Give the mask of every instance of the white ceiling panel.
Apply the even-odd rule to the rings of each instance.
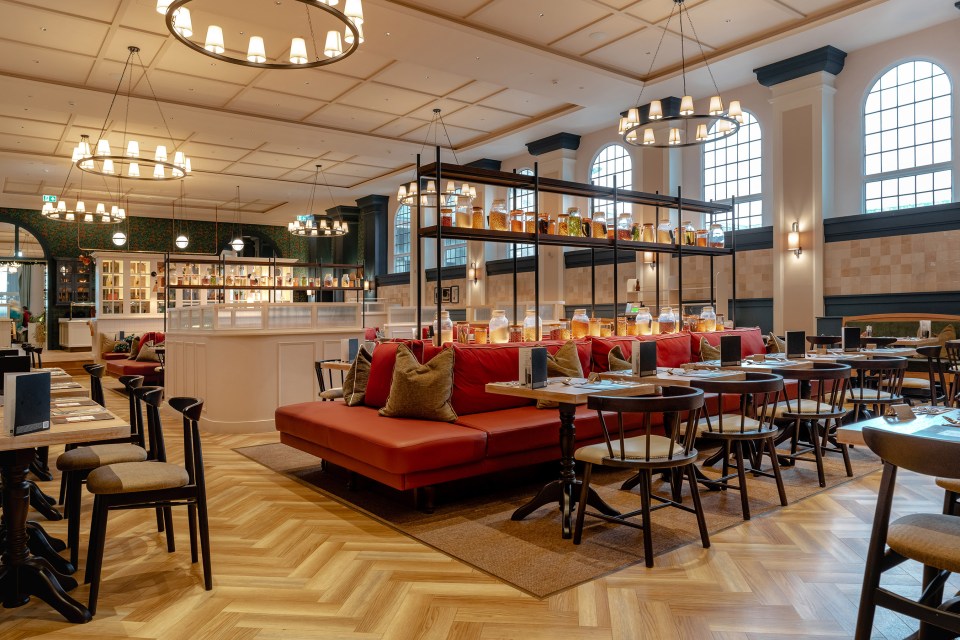
[[[280,168],[293,169],[298,168],[312,161],[312,157],[288,155],[268,152],[258,150],[246,157],[243,161],[255,164],[275,166]]]
[[[679,29],[677,16],[676,5],[672,0],[642,0],[626,7],[625,12],[639,18],[647,23],[663,26],[659,24],[668,19],[672,11],[674,16],[670,27]],[[755,4],[768,2],[768,0],[748,0],[751,6],[741,6],[740,11],[748,14]],[[691,10],[700,4],[711,0],[686,0],[685,4],[686,8]]]
[[[448,124],[480,131],[489,132],[514,124],[525,119],[523,116],[482,106],[471,106],[456,113],[444,119]]]
[[[84,0],[80,3],[75,0],[19,0],[18,4],[28,5],[43,8],[49,11],[85,19],[91,19],[106,22],[112,21],[120,6],[122,0]],[[14,4],[8,0],[4,0],[0,6]]]
[[[280,177],[289,170],[272,166],[244,163],[235,163],[228,168],[228,172],[232,174],[237,174],[255,177],[276,179]]]
[[[353,78],[323,71],[319,69],[311,69],[296,73],[296,79],[282,73],[264,73],[255,81],[255,86],[261,89],[295,95],[323,103],[333,100],[350,89],[358,85],[359,81]],[[318,104],[317,108],[323,105]]]
[[[410,118],[398,118],[376,129],[374,133],[382,136],[396,138],[406,137],[409,132],[419,128],[424,124],[422,121]]]
[[[31,138],[19,135],[0,133],[0,149],[23,153],[28,152],[33,153],[52,154],[56,148],[57,142],[52,140],[37,138]]]
[[[562,38],[608,15],[608,11],[586,0],[552,0],[548,3],[541,0],[497,0],[470,16],[470,21],[541,44],[546,44]]]
[[[779,27],[796,18],[797,14],[774,2],[765,2],[757,3],[748,14],[741,11],[742,0],[711,0],[690,10],[689,14],[701,42],[715,49],[750,37],[758,33]],[[699,49],[693,49],[693,57],[699,57]]]
[[[341,97],[339,103],[344,105],[360,107],[396,115],[404,115],[431,102],[432,98],[417,91],[372,83],[365,83],[356,89]]]
[[[432,10],[441,13],[459,17],[465,17],[483,7],[496,1],[497,0],[418,0],[414,3],[419,7]]]
[[[307,118],[306,122],[343,129],[362,131],[371,131],[393,120],[396,117],[390,114],[337,104],[333,104],[324,107]]]
[[[23,135],[36,138],[43,138],[55,140],[59,140],[66,128],[65,125],[22,118],[15,118],[0,116],[0,133],[19,135]]]
[[[603,19],[554,43],[553,46],[559,50],[576,55],[581,55],[610,43],[624,36],[643,28],[642,23],[618,14]]]
[[[477,102],[503,89],[503,86],[481,81],[475,81],[470,84],[455,91],[445,97],[469,103]]]
[[[297,121],[301,120],[322,107],[323,103],[312,99],[299,97],[256,88],[251,88],[244,91],[237,97],[225,105],[225,109],[248,113],[269,114],[273,117]]]
[[[443,96],[459,88],[471,83],[472,79],[465,76],[445,72],[419,65],[398,62],[391,65],[373,77],[377,82],[398,87],[414,88],[418,91],[438,96]]]
[[[108,31],[108,25],[94,20],[86,20],[42,9],[9,2],[4,2],[1,6],[3,18],[0,22],[0,39],[21,42],[47,48],[90,56],[96,56]],[[77,37],[78,30],[84,37]]]
[[[236,84],[238,87],[245,86],[259,77],[266,75],[262,70],[221,62],[204,56],[166,38],[167,46],[161,51],[160,56],[155,65],[156,69],[188,75],[197,78],[201,78]]]
[[[650,27],[595,50],[585,56],[588,60],[596,61],[614,67],[625,69],[637,74],[644,75],[648,72],[656,54],[656,70],[675,64],[679,64],[681,60],[681,52],[680,37],[670,32],[663,35],[662,28]],[[687,40],[684,45],[684,52],[689,60],[692,52],[696,47],[695,42]],[[662,37],[663,41],[658,53],[657,50]]]
[[[480,102],[479,105],[526,116],[532,116],[564,106],[548,98],[513,89],[507,89]]]
[[[82,82],[88,75],[95,62],[94,58],[72,54],[55,49],[22,44],[0,40],[0,72],[46,81],[70,83]]]
[[[326,175],[352,176],[350,177],[369,179],[390,172],[390,170],[379,167],[375,167],[344,162],[332,168],[329,172],[325,169],[324,171]]]

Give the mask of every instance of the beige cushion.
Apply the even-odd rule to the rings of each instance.
[[[769,341],[770,353],[785,353],[785,341],[772,332],[770,332],[769,337]]]
[[[113,353],[116,346],[120,342],[113,339],[104,334],[100,334],[100,353]]]
[[[365,392],[369,377],[372,358],[364,346],[361,346],[355,359],[344,380],[342,394],[345,400],[346,406],[355,406],[364,404]]]
[[[613,371],[632,370],[632,363],[626,359],[623,354],[620,345],[615,345],[608,353],[608,370]]]
[[[344,397],[344,392],[343,388],[337,387],[338,388],[329,389],[319,393],[319,397],[324,400],[335,400]]]
[[[141,462],[147,459],[147,452],[136,444],[111,444],[83,446],[67,451],[59,456],[56,463],[58,470],[65,471],[88,470],[111,464],[125,462]]]
[[[154,346],[151,343],[146,345],[142,346],[136,356],[135,361],[142,362],[155,362],[159,363],[160,361],[159,357],[155,350]]]
[[[960,572],[960,517],[940,514],[912,514],[898,519],[890,524],[887,539],[888,546],[897,553],[926,565],[955,572]]]
[[[928,379],[915,378],[911,377],[909,378],[904,378],[902,388],[909,389],[924,390],[928,391],[930,387]],[[885,384],[884,386],[890,386]]]
[[[940,487],[948,491],[956,493],[960,493],[960,480],[956,479],[942,478],[936,478],[936,484]]]
[[[740,432],[741,422],[741,414],[723,414],[723,428],[722,432],[727,434]],[[758,431],[761,425],[759,421],[749,417],[743,418],[744,433],[754,433]],[[708,434],[711,432],[707,425],[707,419],[702,416],[698,423],[698,434]],[[720,418],[717,416],[710,416],[710,424],[713,433],[721,433],[720,424]],[[766,429],[772,433],[774,432],[767,425]]]
[[[700,357],[702,361],[711,360],[718,360],[720,357],[720,349],[711,345],[705,338],[701,337],[699,347]]]
[[[581,364],[579,359],[576,342],[569,340],[554,354],[548,354],[547,359],[547,371],[548,377],[566,377],[581,378],[584,376]],[[557,408],[559,403],[541,400],[537,400],[537,409]]]
[[[445,349],[421,366],[412,352],[405,344],[398,346],[389,396],[385,406],[378,411],[380,416],[399,418],[410,418],[434,421],[453,422],[458,418],[450,403],[453,387],[454,350]]]
[[[95,494],[115,494],[168,489],[185,486],[190,482],[186,469],[178,465],[159,462],[125,462],[101,467],[91,472],[87,479],[88,490]]]
[[[848,391],[845,400],[846,404],[862,403],[867,404],[878,400],[882,401],[887,400],[900,399],[900,395],[894,395],[887,391],[872,389],[862,389],[862,401],[861,398],[861,389],[851,387]]]
[[[619,460],[620,449],[618,441],[612,443],[615,457],[610,457],[606,442],[590,445],[577,449],[574,456],[576,460],[601,465],[608,460]],[[641,436],[624,439],[625,458],[645,460],[647,456],[646,438]],[[662,436],[650,436],[650,459],[664,459],[669,457],[670,439]],[[683,448],[679,443],[674,445],[673,454],[677,456],[684,454]]]
[[[832,408],[829,402],[821,402],[818,409],[818,404],[816,400],[804,399],[794,399],[789,401],[789,412],[787,401],[782,401],[776,404],[773,409],[773,415],[778,418],[783,417],[785,413],[820,414],[830,413]]]

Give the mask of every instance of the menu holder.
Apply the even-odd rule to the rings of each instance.
[[[843,342],[843,351],[846,353],[857,352],[861,349],[860,332],[859,327],[844,327],[842,336]]]
[[[652,341],[643,341],[633,343],[631,354],[631,362],[633,374],[637,376],[653,376],[657,374],[657,353],[656,342]]]
[[[547,372],[547,350],[543,347],[533,347],[519,349],[519,367],[518,378],[522,384],[532,389],[537,389],[546,387],[548,383]]]
[[[806,336],[804,331],[785,331],[786,355],[787,359],[801,358],[805,357],[806,351]]]
[[[4,378],[4,400],[3,415],[6,432],[12,436],[24,435],[50,429],[50,375],[47,371],[33,373],[5,373]]]
[[[720,336],[720,363],[721,367],[730,366],[740,366],[742,353],[741,344],[741,337],[737,335],[731,336]]]

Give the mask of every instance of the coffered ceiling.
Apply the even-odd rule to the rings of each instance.
[[[390,194],[408,173],[416,153],[447,136],[429,127],[433,108],[440,108],[458,161],[515,156],[525,142],[561,131],[587,133],[612,124],[618,111],[633,103],[644,80],[652,96],[675,92],[682,37],[675,17],[651,67],[673,0],[364,0],[366,41],[352,58],[327,67],[292,71],[264,71],[222,63],[193,52],[169,35],[154,0],[0,0],[0,206],[37,207],[40,194],[59,194],[66,180],[71,193],[81,186],[78,170],[67,176],[71,151],[84,132],[96,141],[103,126],[111,138],[122,139],[124,127],[150,148],[166,135],[150,94],[155,91],[173,137],[192,158],[194,173],[184,184],[187,217],[212,218],[218,208],[233,210],[237,185],[246,221],[282,224],[305,209],[316,164],[321,164],[339,205],[371,193]],[[911,0],[686,0],[692,21],[722,90],[752,81],[751,68],[827,44],[850,50],[959,16],[951,0],[925,0],[932,6],[920,16]],[[293,0],[194,0],[193,12],[224,10],[218,19],[228,37],[253,26],[263,33],[271,55],[282,55],[290,37],[270,18],[278,7]],[[169,216],[180,185],[108,182],[85,175],[82,185],[87,201],[120,188],[133,215]],[[105,118],[131,44],[139,47],[149,86],[137,69],[126,121],[126,99]],[[686,23],[683,41],[688,60],[702,57]],[[688,77],[704,94],[710,89],[707,74],[700,68]],[[317,194],[323,207],[330,206],[325,189]]]

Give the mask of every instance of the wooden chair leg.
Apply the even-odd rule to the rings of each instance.
[[[204,575],[204,586],[205,590],[212,590],[212,561],[211,557],[207,507],[205,495],[201,494],[197,501],[197,511],[198,515],[200,544],[202,553],[202,563]]]
[[[815,456],[819,483],[819,486],[826,487],[825,474],[823,462],[823,454],[822,449],[818,435],[819,425],[819,421],[811,421],[809,431],[809,436]]]
[[[643,528],[643,535],[645,562],[647,568],[652,568],[654,565],[651,525],[651,495],[652,473],[644,468],[641,472],[641,483],[640,481]]]
[[[93,616],[96,612],[101,576],[108,516],[109,510],[104,503],[102,496],[96,496],[95,500],[94,511],[90,537],[88,565],[88,581],[90,585],[88,608]]]
[[[735,457],[737,466],[737,472],[740,488],[739,490],[743,516],[743,520],[750,520],[751,516],[750,511],[744,459],[743,448],[744,442],[739,440],[733,443]]]
[[[68,532],[67,543],[70,550],[70,563],[78,567],[78,557],[80,541],[80,520],[82,496],[81,492],[82,484],[80,472],[64,472],[63,477],[66,483],[67,495],[65,509],[68,521]]]
[[[196,505],[190,504],[188,507],[188,524],[190,541],[191,557],[191,563],[196,564],[198,560],[197,529],[197,512]]]
[[[897,473],[897,468],[889,464],[884,464],[883,472],[867,555],[855,634],[855,640],[870,640],[876,611],[876,591],[880,584],[883,560],[884,558],[893,492]]]
[[[164,532],[164,521],[163,510],[159,506],[156,510],[157,527],[157,531],[161,533]]]
[[[586,463],[584,467],[584,472],[581,490],[581,494],[579,498],[577,514],[573,539],[574,544],[580,545],[585,514],[592,472],[592,464]]]
[[[853,477],[853,470],[851,461],[849,455],[849,446],[844,443],[838,443],[843,458],[847,477]],[[839,419],[835,422],[838,429],[841,425]],[[825,431],[826,436],[827,431]]]
[[[767,446],[771,460],[774,475],[778,490],[779,497],[782,506],[787,506],[788,502],[782,477],[780,466],[775,447],[774,437],[769,437],[766,441]],[[761,462],[762,460],[762,452],[761,454]]]
[[[710,547],[709,535],[701,502],[694,465],[687,465],[686,473],[691,489],[692,500],[697,519],[702,545],[705,549]]]
[[[162,510],[165,529],[168,552],[172,553],[176,550],[175,543],[172,519],[172,511],[170,507],[163,507]]]

